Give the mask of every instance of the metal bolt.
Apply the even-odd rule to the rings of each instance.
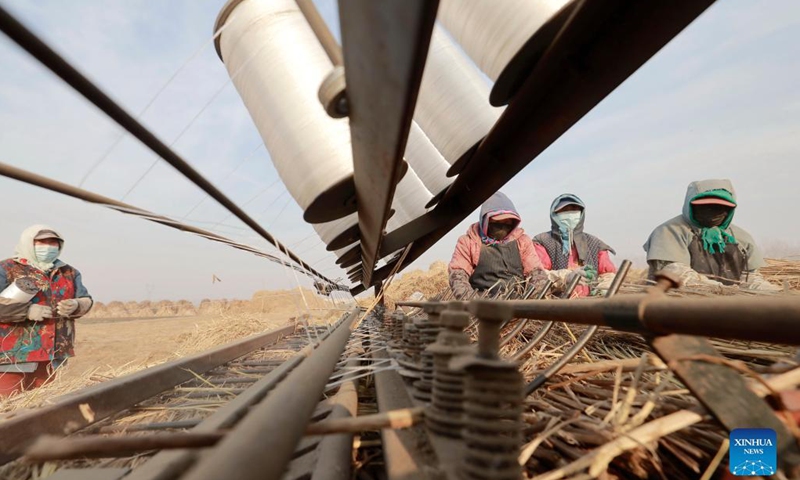
[[[478,300],[470,303],[470,311],[478,317],[479,323],[478,350],[478,355],[485,358],[497,358],[500,347],[500,331],[504,323],[513,318],[513,310],[511,306],[503,302],[494,301]]]

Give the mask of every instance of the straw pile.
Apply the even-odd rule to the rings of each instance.
[[[431,299],[444,290],[448,289],[447,264],[442,261],[438,261],[431,264],[428,270],[424,271],[419,269],[403,273],[394,279],[385,293],[385,300],[387,308],[393,309],[395,302],[409,299],[414,293],[419,292],[423,294],[424,298]]]

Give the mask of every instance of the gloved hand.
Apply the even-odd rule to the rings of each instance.
[[[449,282],[452,292],[456,299],[461,300],[468,299],[473,295],[474,291],[469,282],[469,277],[465,271],[459,269],[451,270],[449,277]]]
[[[692,286],[723,287],[722,283],[712,280],[692,269],[687,265],[679,263],[670,263],[661,270],[666,273],[670,273],[678,277],[681,285],[690,287]]]
[[[756,271],[751,272],[743,272],[740,281],[739,288],[745,290],[772,292],[779,292],[783,290],[780,286],[775,285],[766,280],[761,274]]]
[[[45,305],[33,304],[28,309],[27,318],[32,321],[42,321],[47,318],[53,318],[53,312],[51,307]]]
[[[546,271],[547,277],[553,284],[554,289],[558,290],[563,289],[568,282],[568,278],[571,274],[573,272],[565,268],[560,270],[550,270]]]
[[[60,317],[68,317],[72,315],[78,308],[78,303],[77,299],[69,299],[58,302],[57,307],[57,312]]]

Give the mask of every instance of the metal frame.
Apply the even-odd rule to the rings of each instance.
[[[438,6],[438,0],[408,0],[401,2],[376,2],[372,0],[346,0],[339,3],[348,105],[353,152],[354,176],[359,223],[363,271],[363,286],[371,286],[374,266],[381,256],[381,245],[397,183],[400,179],[404,153]]]

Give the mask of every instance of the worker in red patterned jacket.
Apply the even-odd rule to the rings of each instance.
[[[590,284],[598,285],[598,289],[607,288],[617,269],[610,257],[614,250],[598,238],[583,231],[585,216],[585,205],[580,198],[572,194],[562,194],[552,202],[550,212],[551,230],[537,235],[533,239],[536,250],[544,269],[548,271],[548,277],[553,281],[556,292],[566,286],[574,274],[583,277],[571,296],[588,296],[590,292]]]
[[[91,309],[93,302],[82,282],[79,271],[58,259],[63,250],[64,240],[54,229],[43,225],[35,225],[23,231],[14,257],[0,262],[0,396],[6,396],[18,391],[38,387],[44,384],[56,368],[65,363],[67,358],[74,355],[74,319],[86,314]]]
[[[471,225],[466,234],[461,236],[458,241],[448,269],[450,288],[457,299],[465,299],[477,292],[496,293],[511,281],[527,279],[540,280],[545,276],[530,237],[519,226],[521,219],[511,200],[501,192],[497,192],[483,204],[480,211],[479,222]]]

